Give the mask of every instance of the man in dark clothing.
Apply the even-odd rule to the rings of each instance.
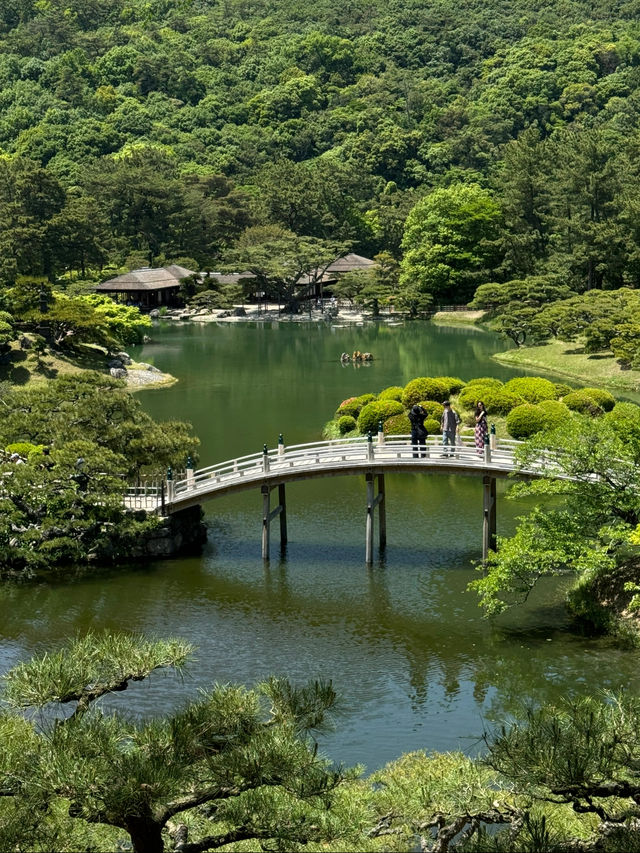
[[[442,432],[442,440],[444,451],[443,456],[453,456],[454,452],[453,447],[455,446],[458,427],[460,423],[460,416],[451,407],[450,402],[446,401],[443,405],[444,409],[440,424]],[[447,452],[447,446],[451,446],[451,450]]]
[[[408,415],[411,425],[411,436],[413,447],[413,458],[419,458],[417,456],[426,457],[426,448],[425,450],[427,432],[424,426],[424,421],[426,417],[427,413],[424,408],[416,404],[411,409]]]

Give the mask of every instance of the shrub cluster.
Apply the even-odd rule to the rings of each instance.
[[[583,390],[575,390],[563,397],[563,403],[571,410],[590,415],[595,417],[602,414],[603,410],[589,393]]]
[[[411,424],[407,415],[404,411],[403,413],[392,416],[385,420],[383,426],[383,431],[385,435],[405,435],[411,432]]]
[[[410,381],[405,387],[402,398],[402,402],[405,408],[409,409],[421,400],[432,400],[440,402],[444,402],[448,397],[450,393],[448,381],[439,378],[425,377],[420,377]]]
[[[356,419],[352,416],[348,415],[344,415],[339,418],[337,422],[340,435],[344,435],[356,429],[357,425]]]
[[[403,407],[401,403],[393,400],[379,400],[367,403],[362,409],[357,420],[357,426],[358,430],[361,434],[365,434],[369,432],[377,432],[379,420],[383,422],[393,415],[397,415],[403,413]]]
[[[557,398],[556,387],[554,383],[546,379],[538,377],[518,377],[508,381],[504,386],[505,390],[524,398],[525,401],[532,403],[538,403],[544,400],[553,400]]]
[[[376,395],[369,393],[354,397],[348,398],[341,403],[336,412],[335,418],[338,418],[344,415],[350,416],[357,418],[361,410],[366,404],[375,400],[376,399]]]
[[[506,423],[508,432],[513,438],[521,440],[525,439],[546,428],[546,415],[543,409],[538,405],[529,403],[525,403],[511,410],[507,416]]]
[[[380,400],[393,400],[401,402],[404,390],[403,386],[390,386],[379,393],[378,398]]]

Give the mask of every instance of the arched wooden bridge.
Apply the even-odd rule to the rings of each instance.
[[[513,452],[521,442],[493,437],[480,454],[476,449],[473,436],[462,436],[462,445],[443,448],[441,436],[429,436],[426,445],[418,448],[412,445],[410,435],[388,436],[378,433],[377,438],[350,438],[304,444],[287,447],[282,442],[274,449],[238,458],[196,470],[188,469],[179,479],[169,480],[160,487],[130,489],[124,500],[130,509],[142,509],[167,515],[214,498],[257,487],[263,495],[262,554],[264,559],[269,559],[270,523],[278,515],[280,519],[281,544],[287,541],[285,485],[290,482],[314,478],[357,474],[365,476],[367,486],[366,563],[373,562],[373,512],[378,507],[380,548],[386,545],[386,518],[384,474],[400,472],[420,472],[434,474],[455,474],[483,477],[483,555],[485,559],[490,548],[495,548],[496,526],[496,479],[516,473],[523,478],[540,476],[544,463],[525,471],[519,468]],[[278,487],[278,505],[271,510],[271,491]],[[374,482],[377,478],[378,494],[374,496]]]

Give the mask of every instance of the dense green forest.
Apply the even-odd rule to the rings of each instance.
[[[551,274],[573,289],[635,287],[640,271],[637,243],[640,52],[640,3],[566,2],[416,0],[321,0],[313,4],[284,0],[5,0],[0,11],[0,280],[9,285],[19,276],[92,279],[106,270],[186,257],[204,268],[217,268],[248,226],[279,226],[302,236],[349,243],[353,250],[371,256],[385,250],[402,262],[400,280],[432,295],[439,302],[466,302],[479,284]]]

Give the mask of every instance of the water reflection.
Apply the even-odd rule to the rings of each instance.
[[[571,634],[553,582],[545,584],[524,608],[491,623],[482,618],[475,596],[466,590],[480,549],[482,497],[481,480],[456,476],[392,475],[387,477],[387,549],[368,570],[364,564],[365,487],[363,478],[346,477],[287,486],[288,546],[280,557],[274,536],[272,562],[265,566],[260,558],[261,497],[258,490],[205,504],[210,538],[202,557],[163,562],[50,585],[2,588],[0,666],[3,670],[35,651],[56,646],[61,639],[92,627],[185,637],[199,648],[184,682],[158,675],[105,703],[144,715],[175,707],[213,681],[252,683],[275,672],[299,682],[310,677],[332,677],[344,699],[345,711],[338,730],[324,744],[332,757],[374,768],[413,748],[475,750],[484,725],[514,710],[521,700],[547,701],[569,692],[621,686],[639,688],[634,656]],[[317,439],[322,424],[344,397],[405,383],[416,375],[511,376],[519,372],[490,363],[490,353],[504,344],[488,334],[416,324],[393,328],[267,327],[169,328],[135,356],[173,372],[181,381],[173,387],[141,394],[144,404],[155,417],[190,419],[201,438],[203,464],[258,450],[284,431],[287,444]],[[508,534],[528,504],[504,501],[505,483],[498,483],[498,533]],[[376,359],[367,370],[343,370],[338,355],[356,349],[372,351]]]

